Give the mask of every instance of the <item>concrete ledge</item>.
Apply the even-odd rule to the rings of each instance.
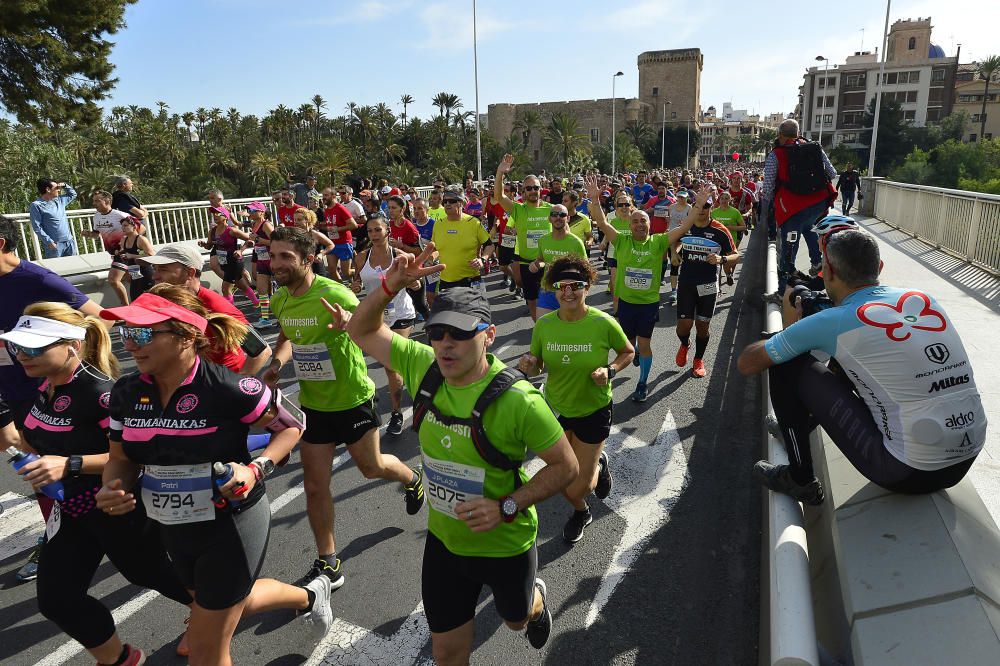
[[[810,564],[817,621],[817,637],[826,650],[844,664],[946,664],[953,666],[1000,663],[1000,532],[968,478],[953,488],[927,495],[909,496],[890,493],[861,476],[834,445],[819,431],[812,442],[816,472],[828,490],[825,505],[807,510],[807,529],[812,560]]]

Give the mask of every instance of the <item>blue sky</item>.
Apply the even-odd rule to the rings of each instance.
[[[327,114],[340,115],[349,101],[367,105],[384,101],[400,112],[399,97],[405,92],[417,99],[408,112],[425,118],[437,112],[429,100],[441,90],[459,95],[467,111],[475,108],[472,57],[472,0],[385,0],[289,2],[270,0],[142,0],[127,10],[128,27],[114,36],[113,62],[120,82],[105,106],[167,102],[173,112],[216,107],[261,115],[281,103],[294,109],[319,92],[328,102]],[[623,70],[616,89],[618,96],[635,97],[638,80],[636,58],[644,50],[699,47],[703,51],[702,108],[730,101],[737,107],[764,112],[791,112],[803,70],[821,53],[837,63],[856,50],[880,46],[886,5],[856,0],[827,3],[704,3],[669,0],[633,0],[627,8],[613,9],[616,3],[582,0],[555,3],[478,1],[480,109],[483,113],[492,102],[522,102],[611,97],[611,74]],[[994,3],[950,0],[946,16],[935,0],[895,0],[890,20],[934,15],[934,40],[953,56],[956,43],[962,43],[963,63],[1000,51],[988,33],[1000,18],[999,9],[984,9]]]

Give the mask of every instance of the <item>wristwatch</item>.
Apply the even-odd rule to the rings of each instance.
[[[511,523],[515,518],[518,512],[519,508],[516,501],[510,495],[502,497],[498,500],[500,507],[501,515],[504,522]]]
[[[72,455],[68,457],[68,475],[71,477],[79,477],[82,470],[83,460],[82,456],[76,455]]]
[[[607,367],[607,371],[608,379],[609,381],[613,379],[616,375],[617,371],[610,363]]]
[[[262,477],[265,478],[272,474],[275,468],[275,462],[264,456],[259,456],[251,461],[251,465],[256,465],[260,470]]]

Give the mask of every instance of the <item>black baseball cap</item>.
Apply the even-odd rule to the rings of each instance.
[[[463,331],[474,331],[480,323],[491,324],[491,311],[485,295],[480,289],[472,287],[453,287],[445,290],[436,296],[430,309],[430,315],[424,327],[436,325],[447,325]]]

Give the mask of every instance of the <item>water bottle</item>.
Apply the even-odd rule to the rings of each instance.
[[[12,446],[7,449],[7,453],[12,456],[9,462],[16,473],[26,465],[40,458],[37,454],[24,452]],[[64,486],[61,480],[57,480],[41,488],[42,493],[55,500],[64,501]]]
[[[220,488],[227,483],[233,478],[233,471],[230,464],[218,462],[213,463],[213,470],[214,482],[217,488]],[[223,508],[227,505],[232,508],[236,508],[241,504],[240,500],[224,498],[220,494],[219,498],[220,502],[216,503],[216,507]]]

